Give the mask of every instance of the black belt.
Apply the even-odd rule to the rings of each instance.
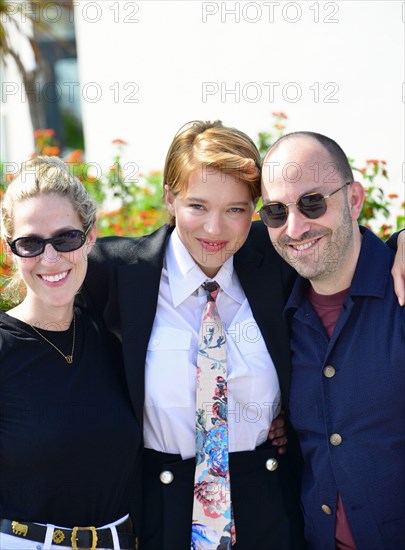
[[[53,544],[64,546],[69,546],[74,550],[78,550],[84,548],[94,550],[97,548],[104,548],[113,549],[114,545],[110,528],[97,529],[93,526],[89,527],[75,527],[68,529],[55,528],[52,540]],[[42,526],[35,523],[13,521],[5,519],[0,519],[0,532],[6,534],[37,542],[44,543],[47,530],[47,526]],[[136,538],[132,531],[132,522],[129,517],[125,522],[115,526],[117,531],[121,549],[135,549],[136,545]]]

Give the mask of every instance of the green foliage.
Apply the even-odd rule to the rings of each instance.
[[[137,181],[127,181],[123,174],[120,160],[116,157],[115,162],[109,176],[108,182],[115,198],[121,200],[121,206],[114,210],[101,210],[98,220],[98,236],[105,236],[113,234],[118,235],[136,236],[150,233],[165,223],[167,216],[162,197],[162,173],[157,171],[144,175],[139,175]]]
[[[283,135],[283,131],[286,127],[284,123],[288,118],[286,114],[282,112],[273,112],[272,115],[274,119],[271,131],[263,132],[259,132],[256,145],[263,159],[266,153],[272,144]]]
[[[76,115],[70,110],[65,108],[61,108],[61,114],[63,133],[64,143],[66,148],[71,149],[75,148],[78,149],[84,149],[84,138],[82,126],[80,121]]]

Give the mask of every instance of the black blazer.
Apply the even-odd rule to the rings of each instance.
[[[127,238],[107,237],[99,240],[89,256],[88,274],[81,294],[87,305],[102,315],[108,327],[122,340],[126,377],[131,401],[143,435],[144,385],[146,352],[156,312],[161,275],[167,242],[173,227],[164,226],[151,235],[139,238]],[[260,467],[263,456],[254,452],[249,459],[249,476],[243,474],[245,470],[235,466],[234,475],[237,480],[234,491],[235,512],[242,519],[243,529],[239,531],[239,543],[241,550],[251,548],[252,536],[249,526],[256,525],[255,536],[260,542],[265,535],[268,548],[303,549],[302,519],[298,506],[299,498],[298,491],[301,467],[300,454],[295,433],[290,429],[287,450],[275,475]],[[234,256],[234,266],[277,370],[283,401],[287,405],[290,380],[290,352],[287,326],[281,315],[296,274],[279,256],[271,245],[266,228],[259,222],[254,223],[246,243]],[[146,457],[136,470],[137,486],[130,512],[134,521],[135,531],[140,534],[141,547],[147,549],[181,550],[189,547],[191,525],[193,474],[186,473],[180,464],[178,483],[163,487],[156,472],[148,473],[144,468],[149,465],[150,457]],[[263,496],[253,505],[249,499],[259,486],[258,493]],[[177,525],[175,541],[172,525]]]
[[[155,316],[162,268],[168,238],[173,228],[166,225],[149,235],[140,238],[110,237],[99,239],[89,256],[88,273],[80,296],[87,306],[98,311],[111,331],[122,341],[126,376],[131,399],[139,424],[143,428],[144,382],[144,370],[147,348]],[[281,315],[296,274],[279,256],[270,242],[267,231],[260,221],[252,224],[248,240],[234,256],[234,266],[255,318],[261,331],[278,373],[283,402],[288,403],[290,376],[290,355],[287,325]]]

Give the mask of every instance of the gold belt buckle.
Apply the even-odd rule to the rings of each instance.
[[[80,531],[91,531],[92,533],[92,545],[90,550],[95,550],[97,546],[98,539],[96,529],[93,525],[88,527],[74,527],[72,530],[71,541],[71,545],[73,550],[79,550],[79,547],[77,545],[78,538],[76,536],[79,530]]]

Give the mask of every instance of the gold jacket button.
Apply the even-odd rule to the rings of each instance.
[[[161,472],[159,478],[160,476],[160,481],[164,484],[169,484],[173,482],[174,476],[172,472],[167,470]]]
[[[321,510],[327,515],[332,515],[332,510],[328,505],[324,504],[321,506]]]
[[[267,460],[265,465],[267,470],[270,471],[275,471],[278,467],[278,463],[277,459],[271,458]]]
[[[328,365],[323,369],[323,373],[326,378],[331,378],[335,376],[336,372],[335,368],[333,366],[329,365]]]
[[[342,438],[340,434],[336,433],[335,433],[330,436],[330,443],[334,446],[339,446],[342,442]]]

